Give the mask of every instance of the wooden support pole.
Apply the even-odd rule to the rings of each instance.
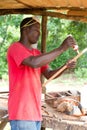
[[[47,29],[47,16],[42,16],[42,27],[41,25],[42,29],[42,33],[41,46],[41,52],[44,53],[46,52],[46,43]],[[46,93],[46,88],[44,86],[42,89],[42,93]],[[41,79],[42,85],[44,82],[44,77],[42,75]]]
[[[42,126],[41,130],[45,130],[44,126],[43,128]]]
[[[0,124],[0,130],[4,130],[5,127],[8,122],[6,119],[4,122],[3,120]]]
[[[47,30],[47,16],[42,16],[42,36],[41,47],[41,51],[42,53],[46,52],[46,42]]]
[[[0,130],[4,130],[5,127],[8,122],[8,114],[6,114],[1,118],[0,119]]]
[[[46,43],[47,29],[47,16],[42,16],[42,35],[41,48],[41,52],[44,53],[46,52]],[[42,89],[42,93],[46,93],[46,88],[44,86]],[[44,77],[42,75],[41,79],[42,77],[41,81],[42,79],[42,83],[44,83]],[[41,130],[45,130],[45,128],[43,127],[41,127]]]

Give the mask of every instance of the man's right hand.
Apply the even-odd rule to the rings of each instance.
[[[72,59],[68,61],[67,60],[66,66],[67,64],[67,69],[71,69],[76,67],[76,61],[73,61]]]
[[[71,48],[75,48],[73,47],[77,45],[75,40],[70,34],[63,42],[61,46],[64,51],[71,47]]]

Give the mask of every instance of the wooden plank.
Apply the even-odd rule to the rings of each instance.
[[[63,7],[67,6],[67,2],[68,1],[64,0],[63,1],[62,3],[61,0],[54,0],[56,1],[50,0],[32,0],[34,1],[30,0],[31,1],[27,0],[17,0],[29,6],[36,7],[52,7],[56,6],[54,7],[61,6],[65,6]]]
[[[0,95],[1,94],[9,93],[9,91],[0,91]]]
[[[8,121],[2,121],[0,124],[0,130],[4,130],[4,128],[6,125]]]
[[[87,126],[84,126],[84,122],[74,122],[76,121],[72,122],[73,121],[69,122],[65,121],[56,119],[54,118],[43,118],[42,125],[42,127],[52,128],[54,130],[87,130]]]
[[[59,18],[63,19],[72,20],[76,21],[87,22],[87,18],[83,16],[73,16],[59,13],[55,12],[48,11],[39,9],[31,9],[33,10],[29,9],[15,9],[11,10],[0,10],[0,15],[14,14],[29,14],[38,15],[45,16],[43,15],[47,16]]]
[[[80,0],[74,0],[76,1],[72,0],[67,0],[67,6],[72,7],[80,7],[81,5],[81,4]]]
[[[1,0],[0,3],[0,9],[10,9],[8,8],[13,9],[22,8],[26,7],[27,9],[27,6],[21,3],[20,3],[16,0]]]
[[[3,108],[1,109],[0,107],[0,122],[2,120],[2,116],[3,118],[6,114],[7,116],[7,110]]]
[[[80,2],[80,7],[84,9],[86,6],[87,8],[87,0],[79,0]]]
[[[27,5],[34,7],[58,7],[56,6],[64,7],[68,7],[69,6],[74,7],[72,6],[77,7],[83,7],[81,6],[85,7],[83,6],[87,7],[87,1],[85,0],[63,0],[63,2],[60,0],[54,0],[56,1],[50,0],[32,0],[34,1],[30,0],[16,0],[19,1],[21,4],[21,2]]]
[[[87,10],[87,1],[85,0],[74,0],[76,1],[72,0],[66,0],[68,1],[64,0],[63,1],[63,2],[60,0],[54,0],[56,1],[50,0],[43,0],[45,1],[41,0],[32,0],[34,1],[30,0],[2,0],[4,1],[1,0],[0,3],[0,9],[15,9],[28,8],[26,7],[30,8],[30,7],[34,9],[35,8],[43,8],[41,9],[46,8],[44,9],[51,8],[55,8],[56,9],[60,7],[63,9],[64,8],[68,8],[66,9],[71,8],[75,8],[82,9],[80,8],[85,9],[86,8]]]
[[[67,15],[78,16],[87,16],[87,11],[82,10],[84,11],[82,11],[70,10],[67,12]]]

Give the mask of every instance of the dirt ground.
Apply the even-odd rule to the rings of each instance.
[[[81,91],[82,87],[84,87],[84,85],[87,85],[87,79],[84,79],[80,78],[80,79],[75,76],[75,74],[71,73],[67,74],[65,74],[56,79],[49,82],[46,86],[46,92],[55,91],[59,90],[57,91],[69,90],[67,89],[73,90],[73,89]],[[2,80],[0,80],[0,91],[7,91],[8,89],[8,85],[9,87],[8,81]]]
[[[76,90],[81,91],[85,84],[86,86],[87,84],[87,79],[81,79],[80,77],[80,79],[75,76],[75,74],[71,73],[70,74],[66,74],[61,76],[58,78],[54,80],[53,80],[46,85],[46,88],[47,92],[52,91],[56,91],[71,90]]]

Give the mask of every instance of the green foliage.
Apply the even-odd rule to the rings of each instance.
[[[23,16],[21,15],[9,15],[5,16],[0,16],[0,78],[2,78],[3,76],[7,77],[5,76],[8,72],[7,65],[6,54],[7,56],[7,49],[10,44],[14,41],[18,40],[19,38],[19,25],[21,20]]]
[[[81,51],[85,48],[87,47],[87,24],[73,21],[64,20],[56,18],[49,18],[48,25],[48,30],[47,45],[47,50],[48,52],[57,47],[60,46],[60,45],[62,42],[67,36],[67,35],[72,34],[72,35],[76,40],[77,45],[78,43],[79,49]],[[60,56],[57,58],[50,64],[52,68],[58,68],[56,67],[61,66],[66,63],[66,61],[72,58],[76,55],[77,55],[75,51],[72,50],[74,49],[69,49]],[[77,68],[82,66],[87,65],[87,55],[85,55],[79,59],[77,63]]]
[[[62,41],[62,40],[64,37],[64,35],[62,35],[63,28],[63,24],[61,24],[61,20],[56,18],[52,19],[54,18],[49,18],[47,27],[49,28],[47,28],[48,32],[47,43],[48,52],[50,49],[51,47],[52,49],[59,46]],[[61,31],[60,32],[60,30],[61,30]],[[50,45],[50,48],[49,47]]]
[[[77,67],[79,68],[75,70],[75,73],[78,78],[83,78],[87,79],[87,68],[83,68],[79,67],[81,68]]]
[[[79,45],[79,49],[82,50],[86,47],[87,47],[87,42],[86,44],[87,40],[87,24],[86,23],[82,23],[73,21],[74,22],[70,22],[67,27],[66,30],[69,35],[71,33],[74,37],[75,38],[78,45]]]
[[[48,52],[60,46],[60,45],[67,36],[68,34],[72,34],[74,38],[75,38],[78,45],[79,45],[79,49],[80,51],[87,47],[87,24],[78,22],[65,20],[56,18],[52,18],[50,17],[48,18],[47,29],[47,48],[46,46],[47,52]],[[19,34],[20,36],[19,27],[21,20],[25,17],[29,15],[7,15],[5,16],[0,16],[0,77],[1,79],[4,75],[6,78],[6,74],[8,73],[7,65],[7,61],[6,58],[7,50],[8,46],[13,42],[19,40]],[[54,69],[63,65],[67,62],[66,61],[72,58],[76,55],[76,52],[72,50],[74,49],[69,49],[58,57],[50,64],[52,69]],[[75,70],[75,73],[78,75],[82,75],[80,74],[84,72],[84,77],[86,74],[86,70],[81,69],[79,69],[84,67],[87,68],[87,54],[86,54],[82,56],[78,59],[77,66]],[[38,44],[39,50],[41,47],[41,36]]]

